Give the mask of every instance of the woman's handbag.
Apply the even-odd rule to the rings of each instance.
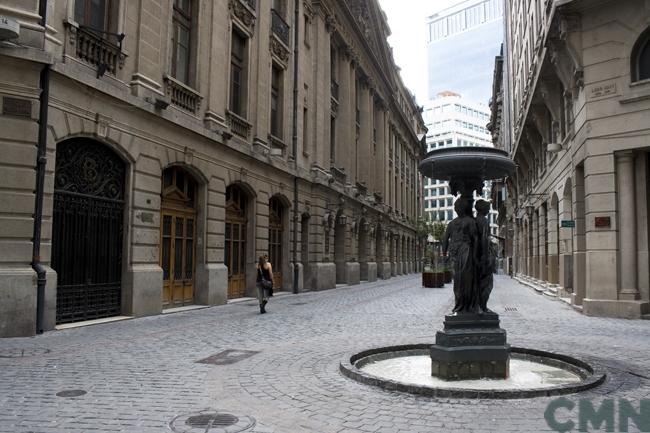
[[[269,296],[273,296],[273,282],[265,278],[265,277],[261,269],[258,269],[259,274],[260,272],[261,279],[260,283],[263,289],[267,290],[269,292]]]

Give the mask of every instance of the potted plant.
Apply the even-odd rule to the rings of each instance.
[[[436,287],[435,274],[432,267],[428,265],[426,265],[422,273],[422,286],[426,288],[431,288]]]

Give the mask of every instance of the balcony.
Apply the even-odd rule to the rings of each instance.
[[[202,98],[198,92],[185,84],[168,75],[167,74],[164,78],[167,94],[170,98],[172,104],[192,114],[196,114],[199,111]]]
[[[339,85],[336,81],[332,80],[331,81],[331,96],[334,100],[338,102],[339,98]]]
[[[76,34],[76,55],[81,60],[97,67],[97,73],[98,77],[102,76],[105,72],[116,75],[117,70],[123,66],[126,55],[122,52],[121,45],[124,34],[117,35],[93,29],[82,25],[78,27],[71,27],[71,32]],[[115,42],[110,41],[107,37],[113,37]]]
[[[288,47],[290,45],[289,41],[290,35],[289,26],[275,9],[271,9],[272,16],[271,25],[272,33],[283,43]]]
[[[271,155],[284,156],[286,149],[286,143],[280,138],[272,134],[269,134],[270,151]]]
[[[333,165],[330,169],[330,173],[332,176],[334,181],[335,181],[341,184],[345,184],[347,176],[343,168],[338,168],[334,166]]]
[[[248,6],[251,10],[255,11],[256,9],[256,0],[239,0],[243,3]]]
[[[245,119],[241,117],[235,113],[228,110],[226,113],[227,123],[232,133],[246,140],[249,138],[250,132],[252,125]]]

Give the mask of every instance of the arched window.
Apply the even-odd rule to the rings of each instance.
[[[643,33],[636,42],[631,54],[631,63],[632,82],[650,79],[650,28],[643,32]]]

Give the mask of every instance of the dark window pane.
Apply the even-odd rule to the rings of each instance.
[[[165,215],[163,219],[163,236],[171,236],[171,231],[172,217],[169,215]]]
[[[638,62],[638,71],[639,75],[638,78],[639,80],[650,79],[650,36],[648,36],[648,40],[646,40],[645,44],[642,48],[639,53]]]
[[[90,0],[90,20],[89,25],[93,28],[102,30],[106,30],[105,26],[106,4],[106,0]],[[88,11],[87,14],[88,17]]]
[[[169,280],[170,272],[170,256],[171,238],[163,238],[162,245],[162,256],[163,280]]]
[[[185,275],[185,279],[193,279],[193,241],[190,239],[186,241],[186,252]]]
[[[240,266],[239,257],[239,246],[240,246],[239,242],[233,242],[233,262],[232,260],[233,269],[232,273],[234,274],[238,274],[240,273],[239,264]]]
[[[163,176],[163,188],[167,188],[172,185],[173,179],[173,171],[170,167],[164,171]]]
[[[175,247],[174,270],[174,280],[178,280],[182,279],[183,274],[182,269],[183,262],[182,261],[183,246],[183,242],[182,238],[175,238]]]

